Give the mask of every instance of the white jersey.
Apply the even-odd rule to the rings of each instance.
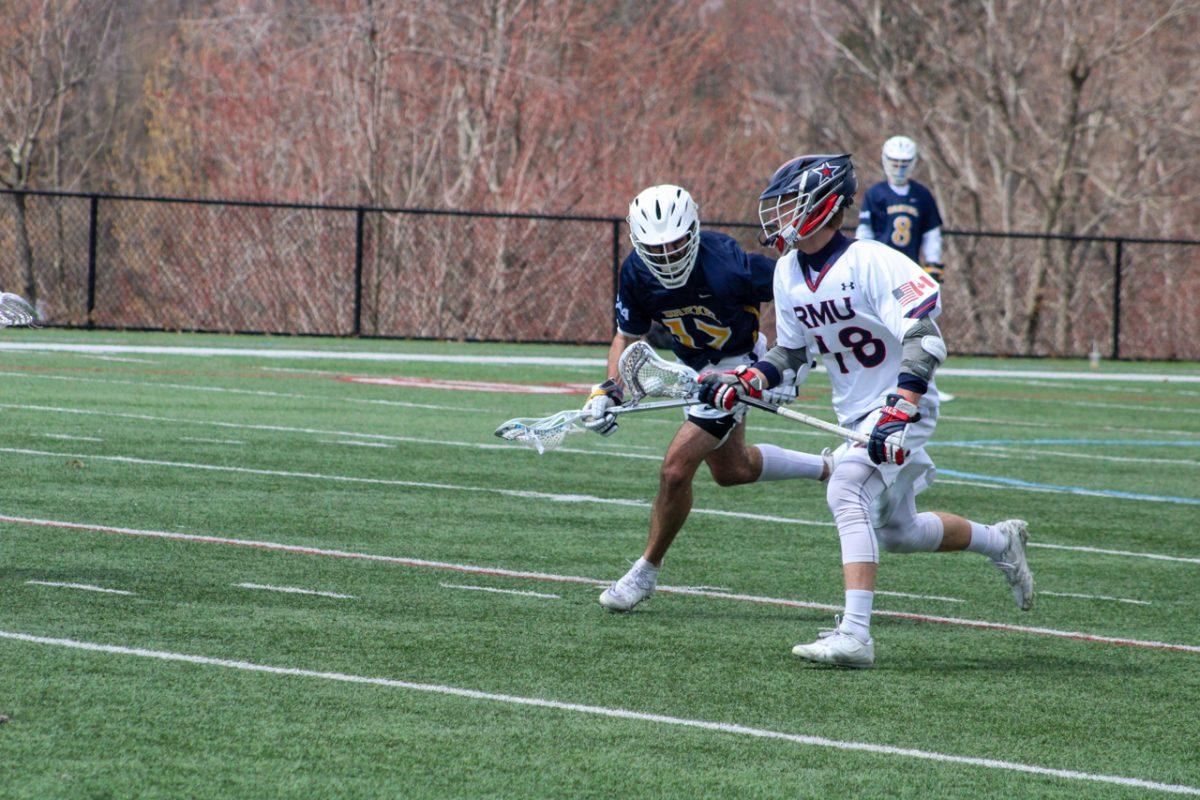
[[[839,234],[832,243],[817,271],[802,266],[794,249],[778,260],[774,277],[774,297],[777,319],[777,344],[791,348],[807,348],[811,357],[820,357],[831,379],[833,405],[841,425],[847,425],[884,404],[885,396],[896,389],[902,358],[902,337],[921,318],[937,318],[941,307],[938,285],[910,258],[880,242],[851,240]],[[938,393],[932,380],[920,404],[936,416]]]

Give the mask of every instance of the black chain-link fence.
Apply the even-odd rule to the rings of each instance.
[[[629,249],[626,226],[620,218],[215,201],[64,193],[0,191],[0,288],[21,293],[37,305],[48,324],[62,327],[311,334],[510,341],[601,342],[610,337],[616,268]],[[1200,359],[1200,241],[1060,236],[946,230],[943,330],[960,353],[1083,356],[1096,348],[1107,357]],[[757,248],[755,225],[707,222],[706,227],[731,233],[747,248]],[[771,332],[773,316],[766,312],[763,325]]]

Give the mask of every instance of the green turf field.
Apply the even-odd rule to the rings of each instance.
[[[119,345],[114,351],[0,351],[0,481],[0,751],[0,797],[138,797],[1148,797],[1200,792],[1200,543],[1200,366],[1104,363],[1105,381],[947,375],[938,382],[958,398],[944,407],[932,450],[940,475],[920,504],[990,521],[1017,516],[1030,520],[1038,598],[1032,613],[1017,611],[1001,575],[975,554],[883,556],[876,608],[874,627],[878,668],[857,673],[802,664],[789,649],[830,624],[842,597],[838,543],[820,484],[800,481],[719,489],[705,473],[696,482],[696,510],[665,563],[661,592],[629,616],[603,613],[595,598],[642,550],[660,456],[679,422],[675,411],[628,418],[611,440],[581,433],[547,456],[500,444],[490,433],[501,420],[579,406],[583,397],[353,382],[343,378],[418,378],[536,385],[595,382],[602,348],[4,330],[0,344]],[[752,413],[748,438],[816,452],[836,441],[778,418]],[[951,359],[951,368],[1088,372],[1085,362]],[[831,420],[826,378],[812,377],[797,407]],[[272,350],[268,355],[143,352],[164,347]],[[548,364],[469,363],[471,358],[541,356]],[[1118,381],[1115,375],[1189,376],[1194,382]],[[390,354],[424,354],[435,361],[377,360]]]

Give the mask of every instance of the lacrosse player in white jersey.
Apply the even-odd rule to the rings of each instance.
[[[846,443],[835,451],[835,467],[826,492],[840,538],[845,586],[845,613],[813,642],[797,645],[792,653],[809,661],[865,668],[875,663],[870,623],[880,548],[894,552],[972,551],[987,557],[1005,576],[1018,606],[1027,612],[1033,604],[1033,578],[1026,560],[1027,523],[1015,519],[986,526],[946,512],[916,512],[915,496],[931,484],[936,470],[924,447],[935,430],[939,397],[932,377],[948,351],[935,321],[940,311],[939,285],[908,257],[878,242],[849,239],[839,232],[846,208],[853,203],[858,184],[849,154],[802,156],[782,164],[760,197],[760,219],[766,241],[787,253],[777,262],[774,280],[778,343],[755,365],[704,377],[704,397],[716,408],[733,409],[741,396],[756,397],[777,383],[784,370],[805,362],[809,348],[819,353],[832,381],[832,402],[841,425],[870,436],[868,447]]]
[[[618,359],[626,347],[649,333],[653,321],[662,322],[672,335],[676,358],[698,371],[750,365],[765,352],[759,328],[759,303],[771,300],[774,263],[769,257],[744,252],[734,239],[724,234],[700,229],[698,207],[688,192],[678,186],[666,184],[647,188],[632,201],[628,218],[633,249],[620,268],[616,312],[617,330],[609,351],[607,380],[595,386],[584,408],[592,414],[585,426],[607,437],[617,430],[617,418],[610,410],[624,399],[618,376]],[[744,420],[746,407],[720,411],[705,406],[688,407],[685,420],[669,446],[661,468],[659,490],[652,507],[649,538],[644,553],[626,574],[602,593],[598,602],[610,611],[629,611],[653,593],[665,554],[692,509],[692,480],[701,463],[706,463],[715,481],[722,486],[796,478],[827,479],[833,459],[764,444],[751,446],[745,444]]]

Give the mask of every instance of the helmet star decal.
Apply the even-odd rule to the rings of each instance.
[[[820,167],[820,172],[823,177],[828,177],[833,174],[833,170],[827,162]]]

